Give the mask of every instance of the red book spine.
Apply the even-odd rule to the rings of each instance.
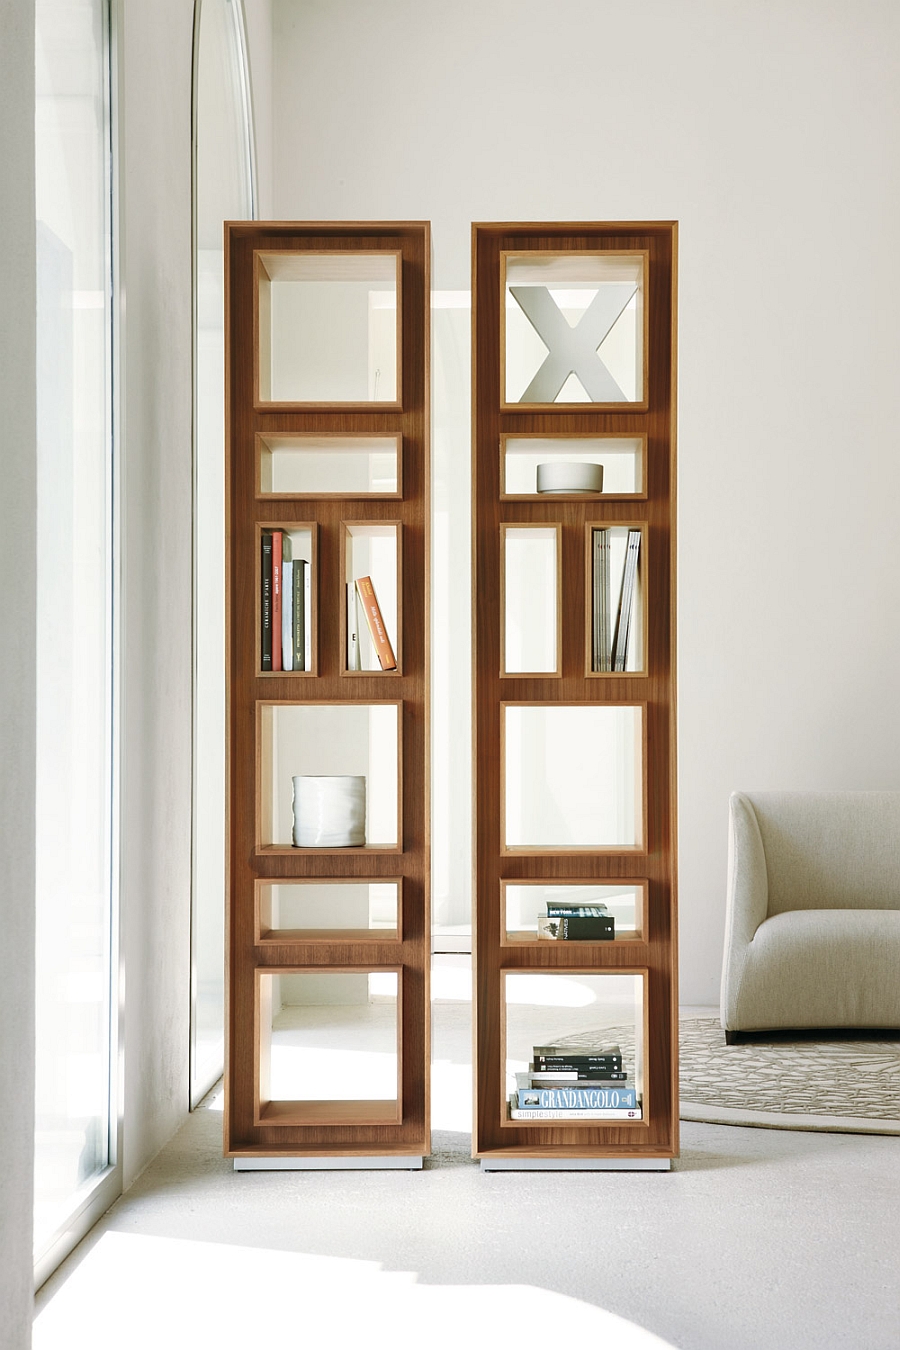
[[[283,572],[283,536],[281,531],[273,531],[272,540],[272,671],[279,671],[283,670],[282,653],[282,594]]]

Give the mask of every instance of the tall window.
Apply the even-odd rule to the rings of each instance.
[[[50,1261],[64,1231],[71,1246],[74,1217],[96,1204],[98,1183],[109,1177],[115,1158],[111,1082],[113,935],[113,670],[112,288],[109,18],[106,0],[36,0],[37,397],[37,747],[37,929],[35,1243],[37,1266]]]
[[[191,1098],[194,1105],[222,1072],[224,1039],[225,750],[224,645],[224,289],[223,222],[255,216],[252,120],[241,0],[197,0],[195,12],[194,67],[194,318],[195,328],[194,397],[194,509],[195,609],[194,634],[194,781],[191,1045]]]

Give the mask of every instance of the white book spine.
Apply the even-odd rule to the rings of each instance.
[[[282,595],[282,665],[284,671],[293,671],[293,561],[284,559],[283,564]]]

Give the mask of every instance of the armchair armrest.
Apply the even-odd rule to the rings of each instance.
[[[751,802],[744,793],[734,792],[729,801],[729,838],[725,944],[721,991],[721,1020],[723,1028],[735,1027],[740,986],[747,959],[748,949],[758,928],[768,916],[768,878],[764,848],[756,816]]]

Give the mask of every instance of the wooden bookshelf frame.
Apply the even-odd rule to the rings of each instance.
[[[676,900],[675,619],[676,223],[494,223],[473,225],[473,576],[475,996],[475,1113],[472,1155],[501,1166],[604,1162],[608,1165],[666,1165],[678,1152]],[[504,984],[508,973],[641,974],[644,982],[643,1118],[640,1123],[516,1123],[506,1117]],[[505,403],[505,262],[510,255],[606,254],[644,257],[642,401],[627,405]],[[643,705],[643,826],[641,848],[566,849],[505,847],[503,705],[538,704]],[[502,676],[502,525],[560,525],[562,540],[560,675]],[[617,437],[643,440],[642,479],[638,494],[512,494],[503,492],[505,441],[509,438]],[[502,884],[630,883],[642,889],[641,933],[602,943],[519,940],[506,934]],[[590,672],[590,528],[606,526],[641,526],[645,664],[641,672]]]
[[[409,1156],[411,1165],[429,1152],[430,984],[429,597],[430,573],[430,228],[426,222],[239,222],[225,226],[226,328],[226,584],[227,830],[225,1155],[232,1158],[332,1165],[335,1158],[386,1160]],[[397,257],[397,397],[396,401],[295,403],[258,400],[260,336],[258,254],[329,254],[338,263],[359,253]],[[398,839],[396,847],[311,849],[261,845],[260,729],[263,706],[390,704],[398,709]],[[259,983],[262,973],[397,971],[398,975],[398,1098],[396,1104],[266,1104],[260,1094]],[[397,526],[399,672],[345,671],[345,524]],[[261,529],[314,527],[312,672],[261,672],[259,652],[259,540]],[[260,455],[264,438],[395,439],[398,492],[268,493],[260,490]],[[318,882],[398,882],[397,928],[393,930],[288,930],[263,935],[260,917],[260,884],[303,880]]]

